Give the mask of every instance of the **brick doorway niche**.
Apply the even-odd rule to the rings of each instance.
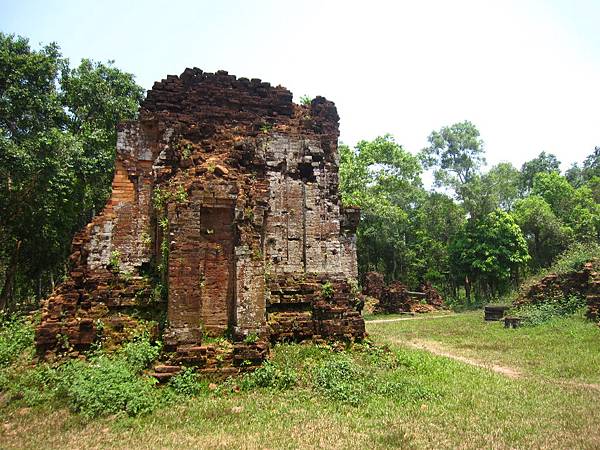
[[[183,211],[179,211],[172,221],[171,238],[171,250],[169,258],[169,304],[168,313],[170,329],[177,336],[173,336],[178,344],[201,342],[204,335],[221,336],[232,326],[235,294],[234,246],[235,242],[234,208],[232,204],[204,205],[200,206],[192,204]]]

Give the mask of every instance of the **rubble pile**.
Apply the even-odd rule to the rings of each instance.
[[[587,315],[590,319],[600,323],[600,261],[594,260],[584,264],[581,270],[569,272],[561,274],[549,274],[536,283],[525,288],[514,302],[515,307],[531,304],[542,303],[549,299],[563,297],[578,296],[586,299],[588,309]]]

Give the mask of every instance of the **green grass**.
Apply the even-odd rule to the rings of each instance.
[[[484,322],[482,310],[448,318],[428,321],[424,320],[368,324],[368,330],[379,342],[424,340],[437,342],[448,347],[458,354],[485,362],[518,367],[528,374],[542,377],[592,383],[600,383],[600,328],[593,323],[584,319],[582,314],[571,317],[555,318],[540,326],[514,329],[505,329],[502,322]]]
[[[407,313],[385,314],[363,314],[365,321],[378,320],[383,320],[396,319],[403,318],[401,319],[421,318],[425,319],[426,318],[438,316],[444,316],[453,315],[452,311],[446,310],[442,310],[425,314],[415,313]]]
[[[68,411],[60,402],[51,399],[28,408],[20,399],[5,400],[0,410],[0,447],[7,448],[404,448],[599,448],[600,391],[552,383],[553,379],[597,381],[592,369],[598,370],[600,330],[578,318],[564,319],[528,329],[505,330],[497,323],[483,323],[482,312],[444,319],[393,322],[367,325],[371,336],[375,341],[400,342],[408,338],[434,340],[449,349],[482,359],[488,355],[521,368],[530,376],[514,379],[422,351],[412,350],[395,343],[389,352],[380,346],[357,346],[349,350],[333,347],[306,345],[284,345],[275,347],[272,366],[256,376],[224,382],[214,391],[205,382],[195,398],[180,396],[168,398],[153,413],[131,417],[120,415],[90,420]]]

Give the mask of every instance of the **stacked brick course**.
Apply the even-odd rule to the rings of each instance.
[[[226,356],[240,364],[242,354],[252,364],[266,356],[266,341],[363,337],[365,324],[355,309],[354,293],[350,287],[357,275],[355,233],[360,211],[341,207],[338,189],[338,116],[334,104],[319,96],[308,105],[294,105],[290,91],[255,79],[237,78],[223,71],[213,74],[187,68],[180,77],[170,76],[153,86],[141,108],[139,120],[121,125],[118,136],[116,169],[112,196],[105,208],[74,240],[71,277],[43,305],[43,317],[35,338],[41,354],[54,351],[64,337],[79,350],[87,347],[107,330],[97,325],[118,318],[133,320],[127,313],[132,308],[155,310],[166,308],[168,323],[162,336],[167,348],[176,350],[181,360],[209,369],[213,366],[211,346],[201,345],[204,337],[230,335],[238,344]],[[161,289],[166,295],[155,295]]]

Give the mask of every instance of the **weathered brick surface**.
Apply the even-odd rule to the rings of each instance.
[[[584,297],[587,303],[587,315],[590,319],[600,323],[600,260],[594,260],[584,264],[583,269],[578,271],[569,272],[562,274],[550,274],[544,277],[538,282],[528,287],[520,293],[519,297],[515,300],[514,305],[519,306],[529,304],[541,303],[550,298],[575,296]]]
[[[161,281],[169,323],[162,336],[167,346],[176,350],[181,362],[194,363],[207,369],[229,365],[250,366],[267,355],[266,341],[320,338],[362,338],[365,324],[356,309],[356,300],[349,281],[357,276],[355,232],[359,217],[358,209],[341,207],[338,189],[338,116],[334,104],[319,96],[306,106],[294,105],[289,90],[254,79],[237,78],[225,72],[205,73],[198,69],[186,69],[181,76],[170,76],[154,85],[141,107],[139,120],[121,125],[119,129],[113,193],[104,210],[73,240],[72,275],[43,305],[43,317],[35,338],[41,354],[57,348],[57,335],[67,334],[72,343],[83,349],[100,336],[94,321],[123,317],[132,321],[126,312],[150,307],[158,310],[163,304],[154,279]],[[218,358],[210,356],[219,352],[201,344],[204,336],[219,336],[232,334],[237,344]],[[255,334],[259,340],[241,344]],[[323,295],[323,286],[331,286],[332,290]]]
[[[383,274],[377,272],[371,271],[364,274],[362,284],[363,290],[362,290],[365,295],[379,299],[381,298],[384,289],[386,285]]]

